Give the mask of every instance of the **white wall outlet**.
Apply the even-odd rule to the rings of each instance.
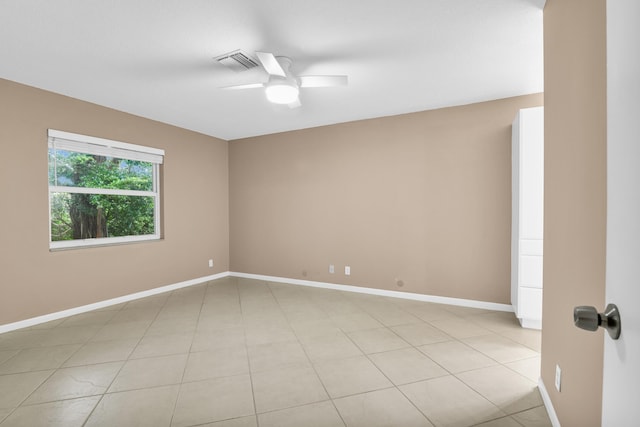
[[[208,264],[208,265],[211,269],[214,265],[213,259],[209,259]]]
[[[330,264],[329,267],[329,272],[330,274],[334,274],[335,273],[335,269],[333,264]]]
[[[555,379],[555,387],[559,393],[561,390],[561,369],[558,364],[557,366],[556,364]]]
[[[348,276],[349,274],[350,276],[351,272],[350,266],[345,266],[345,272],[344,274]]]

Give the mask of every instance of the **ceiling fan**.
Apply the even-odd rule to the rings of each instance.
[[[348,77],[345,75],[315,75],[295,76],[291,72],[292,59],[282,56],[275,56],[271,53],[265,52],[255,52],[260,63],[269,76],[269,80],[265,83],[257,83],[229,86],[221,88],[227,90],[259,88],[265,88],[265,95],[270,102],[277,104],[283,104],[287,105],[291,108],[296,108],[300,106],[299,92],[300,88],[310,88],[344,86],[348,85]]]

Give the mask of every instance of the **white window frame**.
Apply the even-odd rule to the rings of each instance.
[[[164,150],[112,140],[49,129],[48,134],[48,148],[82,153],[149,162],[153,164],[153,191],[145,191],[61,186],[49,184],[49,244],[50,250],[120,244],[161,239],[160,202],[160,191],[159,168],[164,160]],[[116,237],[110,237],[56,241],[52,241],[51,218],[51,194],[60,192],[64,193],[87,194],[97,194],[154,197],[154,234]]]

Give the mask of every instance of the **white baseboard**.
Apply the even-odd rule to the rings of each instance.
[[[189,280],[173,284],[131,294],[69,309],[32,318],[4,325],[0,325],[0,333],[8,332],[67,317],[106,307],[123,303],[150,296],[186,287],[229,276],[229,271]]]
[[[539,319],[519,318],[520,323],[523,328],[533,329],[540,330],[542,329],[542,321],[543,320]]]
[[[36,317],[0,326],[0,333],[7,332],[95,310],[178,289],[229,276],[260,280],[271,282],[286,283],[305,286],[360,293],[428,302],[499,311],[514,312],[511,305],[464,299],[419,294],[378,289],[365,287],[287,278],[229,271],[189,280],[127,295],[82,306]]]
[[[562,427],[556,413],[549,395],[541,377],[538,382],[538,387],[545,407],[548,414],[553,427]]]
[[[509,304],[504,304],[465,299],[436,296],[371,288],[358,286],[337,284],[331,283],[287,278],[254,274],[235,272],[230,272],[229,276],[268,281],[269,282],[286,283],[314,287],[383,296],[444,304],[499,311],[513,312],[513,306]]]

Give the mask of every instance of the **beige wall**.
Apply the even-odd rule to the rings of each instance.
[[[230,142],[230,222],[232,271],[279,276],[510,304],[511,124],[518,109],[542,105],[542,95],[538,94],[464,106],[322,127],[234,141]],[[351,265],[352,276],[344,276],[344,265]],[[328,274],[329,263],[336,265],[336,274]],[[404,282],[403,288],[397,285],[397,279]]]
[[[2,240],[0,247],[0,280],[3,297],[0,301],[0,325],[228,270],[265,274],[504,303],[509,303],[510,124],[518,108],[542,105],[542,95],[525,96],[472,105],[344,124],[236,141],[229,144],[224,141],[5,80],[0,80],[0,139],[5,157],[0,180]],[[46,130],[50,128],[166,149],[166,161],[163,167],[164,239],[158,242],[52,252],[48,248],[47,175]],[[336,264],[336,275],[327,274],[328,263]],[[231,210],[232,244],[229,251],[229,214]],[[348,278],[343,273],[346,263],[353,268]],[[209,257],[216,261],[213,270],[207,267]]]
[[[201,277],[228,270],[228,142],[55,94],[0,79],[0,145],[2,149],[2,166],[0,170],[0,240],[0,325],[190,279]],[[163,169],[164,239],[160,241],[117,246],[50,252],[48,248],[47,128],[83,134],[165,149],[166,157]],[[209,258],[214,258],[215,268],[208,268]]]
[[[580,330],[573,326],[572,312],[575,305],[591,305],[604,309],[605,279],[606,181],[606,37],[604,0],[548,0],[544,11],[545,57],[545,205],[543,330],[542,339],[542,378],[563,427],[600,426],[601,412],[603,352],[603,332],[592,333]],[[555,364],[562,367],[562,392],[558,393],[554,386]]]

